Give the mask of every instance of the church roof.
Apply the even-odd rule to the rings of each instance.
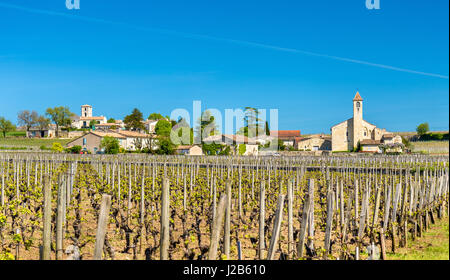
[[[359,92],[357,92],[353,100],[354,101],[363,101],[362,97],[360,96]]]

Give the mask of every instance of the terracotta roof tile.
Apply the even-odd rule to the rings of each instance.
[[[102,116],[94,116],[92,117],[80,117],[80,120],[103,120],[106,118]]]
[[[362,97],[360,96],[359,92],[357,92],[353,100],[354,101],[363,101]]]
[[[150,135],[137,132],[133,131],[130,131],[124,130],[117,133],[119,133],[119,134],[127,137],[131,137],[144,138],[150,137]]]
[[[300,137],[301,135],[301,134],[300,130],[281,130],[277,131],[270,131],[270,135],[273,136],[277,133],[278,133],[278,138],[287,137]]]
[[[104,132],[94,131],[89,132],[100,137],[107,137],[105,136],[111,137],[123,139],[126,138],[126,137],[117,133],[111,132]]]

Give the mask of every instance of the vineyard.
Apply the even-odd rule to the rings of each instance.
[[[338,259],[342,260],[386,258],[386,253],[407,246],[408,239],[416,239],[438,219],[448,217],[449,171],[448,157],[417,155],[402,156],[246,157],[205,157],[126,155],[69,155],[37,153],[0,153],[1,200],[0,205],[0,259],[113,259],[148,260],[171,259],[175,260],[240,259],[244,260],[267,259]]]

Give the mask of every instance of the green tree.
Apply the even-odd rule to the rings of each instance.
[[[56,135],[58,138],[59,134],[59,127],[62,126],[69,126],[71,123],[71,119],[70,119],[73,114],[74,113],[71,113],[68,107],[59,106],[61,107],[48,108],[46,111],[46,115],[48,115],[55,124],[56,126]]]
[[[204,143],[203,145],[202,143],[202,149],[205,155],[213,155],[222,154],[220,153],[224,151],[224,145],[213,143],[208,144]],[[228,152],[229,154],[229,150],[228,148]]]
[[[103,137],[101,141],[100,148],[104,150],[106,154],[118,154],[120,149],[119,140],[113,137],[112,137],[107,136]]]
[[[160,136],[158,139],[158,145],[159,147],[156,152],[158,154],[163,154],[167,155],[174,154],[174,150],[175,148],[174,144],[170,141],[169,137],[164,136]]]
[[[18,125],[27,127],[26,128],[27,133],[30,129],[32,127],[37,123],[38,117],[39,117],[37,112],[35,111],[30,112],[29,110],[23,110],[18,113],[18,118],[17,116],[18,121]]]
[[[423,123],[419,125],[418,125],[416,129],[417,132],[419,136],[423,136],[424,135],[429,131],[429,124],[427,123]]]
[[[113,118],[109,118],[107,121],[107,123],[114,123],[117,121]]]
[[[92,130],[95,126],[95,125],[99,123],[99,122],[95,120],[91,120],[89,124],[89,126]]]
[[[245,136],[250,137],[254,137],[259,135],[263,135],[266,133],[264,127],[263,120],[259,117],[260,113],[258,109],[251,107],[245,107],[245,111],[244,124],[246,128],[247,126],[247,133],[244,133]]]
[[[126,129],[131,130],[137,131],[138,130],[144,130],[145,128],[144,124],[143,123],[143,115],[136,107],[129,116],[128,114],[124,119],[124,121]]]
[[[176,145],[183,145],[181,144],[188,145],[193,144],[193,129],[191,128],[186,120],[182,118],[180,118],[180,119],[172,128],[170,135],[172,143]]]
[[[267,120],[265,123],[265,134],[268,136],[270,136],[270,131],[269,126]]]
[[[160,120],[165,118],[159,113],[152,113],[148,118],[148,120]]]
[[[402,140],[402,143],[407,149],[412,150],[413,148],[413,146],[408,138],[401,136]]]
[[[283,141],[282,140],[278,138],[278,146],[281,151],[284,151],[286,148],[286,146],[285,146]]]
[[[213,116],[209,110],[205,110],[201,115],[201,116],[199,120],[197,120],[197,125],[195,129],[195,143],[203,143],[203,139],[213,135],[217,135],[219,133],[218,129],[218,125],[216,124],[214,116]]]
[[[158,136],[162,136],[169,137],[171,132],[172,127],[172,123],[166,120],[166,119],[162,119],[158,121],[155,127],[155,132]]]
[[[8,132],[15,131],[16,127],[13,125],[11,121],[5,119],[4,117],[0,117],[0,130],[3,134],[3,137],[6,137],[6,133]]]

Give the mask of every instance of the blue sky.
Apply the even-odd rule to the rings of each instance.
[[[29,109],[44,113],[46,108],[56,106],[69,106],[72,111],[79,114],[81,104],[94,105],[94,114],[121,119],[136,107],[147,116],[154,111],[167,115],[175,108],[184,108],[192,112],[192,100],[201,100],[203,108],[234,109],[248,106],[279,110],[279,129],[299,129],[304,133],[329,133],[331,126],[352,116],[352,99],[358,89],[364,100],[364,119],[390,131],[413,131],[420,122],[429,122],[431,130],[448,130],[449,124],[449,9],[447,0],[380,0],[381,10],[367,10],[364,0],[331,1],[273,0],[184,0],[146,1],[80,0],[81,10],[67,10],[64,0],[0,0],[0,115],[16,122],[18,110]]]

